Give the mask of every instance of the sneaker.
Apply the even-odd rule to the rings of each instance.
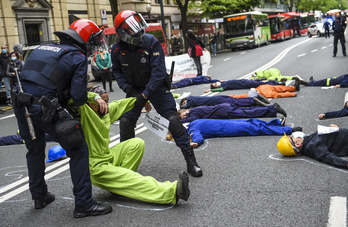
[[[332,57],[336,57],[335,53]]]
[[[186,172],[185,171],[181,171],[179,175],[179,180],[177,181],[176,196],[176,204],[178,203],[179,199],[183,199],[183,200],[187,201],[190,195],[190,192],[188,184],[189,184],[189,178]]]
[[[309,79],[310,82],[313,82],[314,80],[314,79],[312,75]]]
[[[276,110],[276,112],[281,114],[285,117],[287,117],[287,114],[283,108],[281,107],[280,106],[278,103],[274,103],[274,106]]]
[[[90,207],[91,208],[86,209],[75,207],[74,213],[74,217],[76,218],[80,218],[90,216],[95,216],[107,214],[112,212],[112,207],[109,205],[96,202]]]
[[[292,132],[301,131],[302,133],[302,127],[300,126],[296,126],[298,127],[293,127],[292,130]]]
[[[0,114],[4,114],[5,111],[4,110],[0,108]]]
[[[258,99],[263,102],[269,104],[270,104],[270,102],[265,96],[258,94],[257,99]]]
[[[55,200],[55,195],[49,192],[48,191],[44,198],[40,199],[34,200],[34,205],[35,209],[41,209],[45,207],[47,205]]]
[[[173,85],[172,84],[171,89],[177,89],[177,86]]]

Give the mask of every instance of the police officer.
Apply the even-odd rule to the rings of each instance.
[[[342,51],[344,56],[347,56],[346,52],[345,39],[344,33],[346,26],[344,21],[341,21],[341,17],[339,16],[337,16],[336,21],[334,21],[332,26],[334,33],[334,44],[333,57],[336,57],[337,51],[337,44],[339,39],[341,44],[342,48]]]
[[[137,100],[133,109],[123,115],[120,120],[120,140],[123,141],[135,137],[134,128],[144,106],[149,99],[159,114],[169,120],[169,130],[172,134],[178,147],[180,147],[183,154],[186,160],[188,172],[194,177],[198,177],[202,176],[202,170],[198,165],[192,148],[190,146],[189,136],[187,131],[180,122],[176,112],[176,104],[172,94],[170,92],[170,83],[166,72],[164,52],[159,41],[152,35],[144,33],[147,25],[141,14],[128,10],[120,12],[116,17],[114,25],[117,33],[117,39],[112,49],[112,70],[119,86],[127,95],[127,97],[136,97]]]
[[[27,161],[29,180],[29,185],[35,209],[40,209],[55,200],[55,196],[49,192],[44,178],[45,172],[45,133],[50,134],[54,139],[59,138],[55,128],[61,120],[57,113],[53,112],[52,119],[44,122],[45,113],[40,101],[43,96],[50,100],[58,99],[61,106],[65,107],[68,100],[72,98],[75,105],[79,106],[84,104],[87,100],[87,54],[93,50],[92,46],[97,46],[104,45],[102,32],[94,22],[86,19],[76,20],[67,30],[54,32],[59,37],[60,43],[42,45],[33,51],[27,60],[25,65],[20,75],[20,79],[23,90],[12,97],[15,99],[14,111],[18,122],[21,137],[25,140],[25,144],[28,150],[26,157]],[[73,186],[73,192],[75,196],[75,202],[74,217],[76,218],[106,214],[112,212],[112,207],[108,205],[99,203],[93,200],[89,168],[88,146],[82,136],[83,142],[73,148],[66,148],[61,144],[70,158],[70,169]],[[30,115],[36,138],[33,137],[25,117],[26,107]],[[103,112],[108,112],[107,104],[99,98],[97,101]],[[22,103],[18,100],[20,95],[32,96],[29,102]],[[20,85],[17,85],[17,90],[20,90]]]

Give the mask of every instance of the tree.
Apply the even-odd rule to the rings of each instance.
[[[111,7],[113,22],[115,18],[118,13],[117,2],[117,0],[109,0],[109,2]]]
[[[176,0],[176,2],[179,8],[181,15],[181,21],[182,25],[183,37],[185,41],[185,50],[189,49],[188,48],[188,41],[186,35],[188,29],[187,28],[187,14],[189,2],[189,0]]]

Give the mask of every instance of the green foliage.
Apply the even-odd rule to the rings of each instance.
[[[342,0],[329,0],[331,1],[325,0],[299,0],[296,5],[297,9],[301,10],[304,12],[306,12],[314,10],[320,10],[325,13],[331,9],[346,9],[347,7],[346,1]]]
[[[245,11],[249,11],[254,7],[260,5],[261,1],[262,0],[201,0],[203,1],[190,2],[189,7],[191,9],[195,8],[196,9],[200,12],[202,17],[206,17],[211,18],[221,17],[228,14],[237,13]]]

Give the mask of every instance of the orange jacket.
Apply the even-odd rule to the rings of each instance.
[[[296,88],[293,86],[274,85],[265,84],[257,87],[256,90],[259,91],[259,94],[264,96],[267,98],[276,98],[289,97],[293,97],[297,96],[297,93],[295,93]]]

